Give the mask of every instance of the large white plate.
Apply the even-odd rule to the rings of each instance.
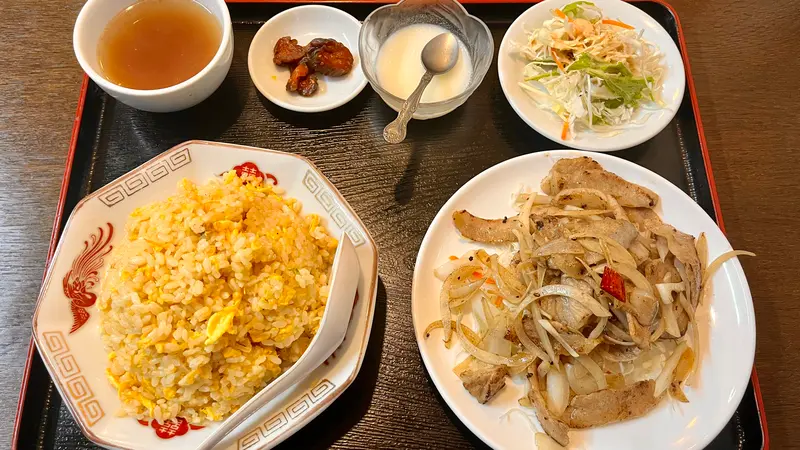
[[[412,289],[412,312],[415,331],[422,358],[439,392],[460,419],[480,438],[495,449],[534,449],[533,433],[524,419],[514,415],[501,420],[501,416],[517,404],[524,391],[523,383],[506,382],[508,386],[486,405],[481,405],[469,395],[452,371],[453,367],[465,357],[458,344],[448,351],[443,345],[441,331],[434,331],[427,340],[424,335],[425,326],[439,318],[438,299],[442,282],[433,275],[434,268],[447,261],[449,255],[459,255],[480,245],[461,238],[451,220],[452,211],[465,209],[481,217],[492,218],[517,214],[511,207],[511,195],[524,184],[536,189],[555,161],[566,157],[591,156],[607,169],[630,181],[647,187],[659,194],[661,201],[657,210],[664,220],[680,230],[696,236],[703,231],[707,234],[710,260],[732,248],[711,218],[685,193],[660,176],[630,162],[608,155],[569,150],[560,150],[520,156],[486,170],[461,187],[438,213],[425,235],[417,258]],[[688,405],[666,399],[652,412],[641,418],[584,431],[570,431],[571,448],[630,450],[653,449],[700,449],[710,442],[729,420],[742,398],[752,367],[755,348],[755,325],[751,294],[740,263],[735,259],[726,263],[713,278],[714,289],[710,301],[697,312],[702,342],[700,380],[696,387],[687,389]]]
[[[523,44],[527,39],[525,31],[540,27],[545,20],[552,18],[551,10],[562,7],[571,0],[546,0],[529,8],[512,23],[501,42],[497,60],[500,83],[504,93],[515,112],[531,127],[548,138],[563,145],[580,149],[605,152],[630,148],[652,138],[667,126],[677,112],[684,95],[685,83],[685,72],[681,55],[673,40],[660,24],[637,7],[618,0],[601,0],[593,1],[608,17],[618,19],[643,31],[643,37],[658,47],[664,55],[663,63],[667,69],[662,95],[665,107],[652,113],[643,125],[627,127],[621,134],[610,137],[602,137],[586,130],[566,140],[561,139],[562,121],[553,113],[538,108],[533,100],[518,84],[522,79],[522,71],[527,62],[514,51],[512,43]],[[639,118],[645,113],[640,111]]]

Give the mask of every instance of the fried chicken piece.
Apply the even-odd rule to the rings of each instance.
[[[313,95],[317,91],[318,87],[318,80],[316,74],[312,74],[307,77],[302,79],[298,83],[297,92],[302,96],[309,97]]]
[[[298,90],[300,82],[308,77],[312,73],[305,60],[303,60],[298,64],[292,68],[291,73],[286,86],[286,90],[290,92],[295,92]]]
[[[306,47],[308,50],[309,66],[315,71],[330,76],[336,77],[345,75],[352,70],[354,60],[351,52],[345,45],[333,39],[323,39],[319,38],[311,41]]]
[[[277,65],[282,66],[291,66],[299,63],[299,61],[307,54],[307,49],[299,45],[297,40],[293,39],[289,36],[284,36],[277,41],[274,48],[273,62]]]

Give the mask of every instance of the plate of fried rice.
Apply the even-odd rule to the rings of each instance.
[[[218,448],[268,449],[290,436],[328,406],[353,382],[363,360],[373,316],[377,282],[377,249],[366,228],[334,186],[307,159],[293,154],[213,142],[191,141],[175,147],[86,197],[76,206],[67,223],[43,284],[33,322],[34,338],[45,363],[73,417],[90,440],[107,448],[142,449],[194,448],[217,426],[298,360],[316,334],[327,303],[329,277],[339,237],[345,232],[357,248],[361,273],[348,335],[331,360],[270,404],[227,437]]]

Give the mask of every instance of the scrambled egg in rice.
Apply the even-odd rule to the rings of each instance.
[[[195,425],[224,419],[300,358],[318,329],[327,299],[330,270],[338,242],[327,233],[317,215],[302,216],[300,202],[283,196],[282,189],[252,178],[241,179],[233,171],[200,187],[186,179],[181,182],[176,196],[135,209],[127,222],[125,239],[114,248],[99,300],[102,334],[109,358],[108,378],[118,391],[123,414],[141,419],[152,418],[162,421],[181,416]]]

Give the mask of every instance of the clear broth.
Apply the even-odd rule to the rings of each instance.
[[[143,0],[130,6],[115,16],[107,25],[101,36],[98,47],[98,60],[104,76],[113,83],[128,88],[146,90],[163,88],[179,84],[200,72],[213,58],[221,43],[222,31],[218,20],[203,6],[191,0]]]

